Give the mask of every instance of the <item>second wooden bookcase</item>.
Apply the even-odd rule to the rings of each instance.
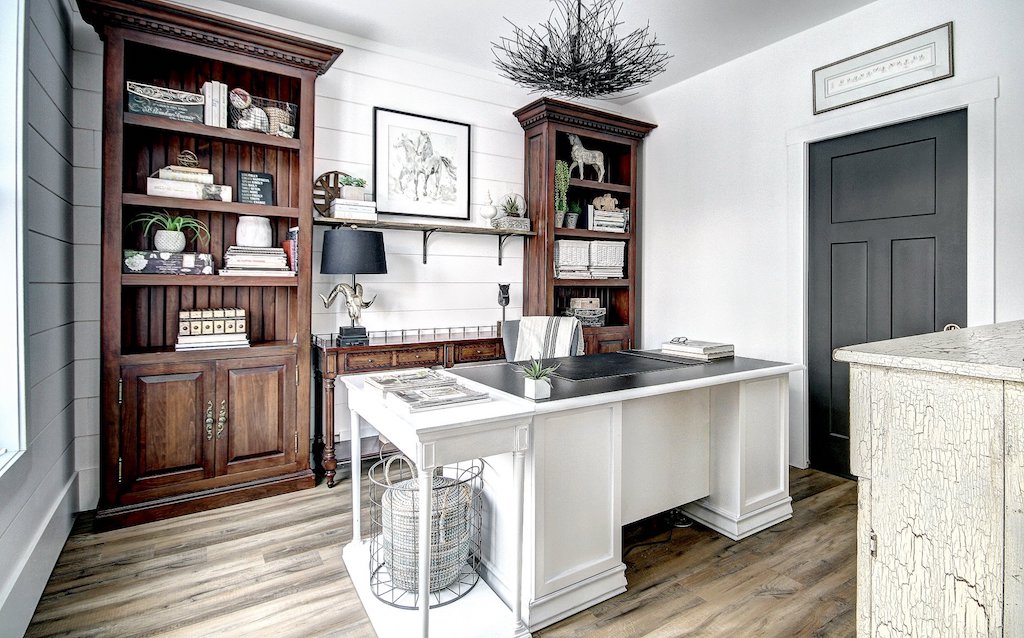
[[[586,353],[610,352],[634,347],[637,327],[636,299],[639,276],[637,265],[639,231],[642,218],[638,195],[639,152],[642,141],[656,125],[549,98],[542,98],[514,112],[525,132],[525,185],[529,212],[537,236],[525,238],[524,271],[524,315],[563,315],[574,297],[598,298],[607,311],[606,326],[584,328]],[[564,279],[555,277],[555,240],[625,241],[624,277],[620,279]],[[597,175],[588,168],[581,179],[577,170],[572,170],[567,199],[580,205],[584,212],[575,228],[556,227],[555,223],[554,180],[556,159],[572,163],[569,134],[576,134],[588,150],[599,150],[604,154],[604,181],[596,181]],[[620,208],[629,208],[629,225],[626,233],[587,230],[587,204],[603,194],[613,195]]]

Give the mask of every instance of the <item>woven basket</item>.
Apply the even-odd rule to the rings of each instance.
[[[295,136],[298,107],[292,103],[249,95],[246,91],[236,88],[230,92],[228,109],[231,127],[235,129],[256,131],[276,136],[294,138]]]
[[[607,313],[607,308],[570,308],[565,314],[578,318],[584,327],[604,327]]]
[[[555,240],[554,259],[556,266],[586,266],[590,264],[590,250],[589,246],[592,242],[576,240]]]
[[[429,588],[432,593],[443,589],[456,580],[469,556],[470,546],[470,511],[473,491],[466,482],[443,476],[433,476],[431,503]],[[413,467],[410,461],[401,455],[395,455],[385,463],[384,475],[390,487],[382,497],[382,529],[384,558],[395,586],[410,591],[418,590],[419,544],[418,506],[419,502],[419,479],[415,477],[391,485],[388,477],[391,464],[399,460]]]
[[[589,265],[600,267],[618,267],[624,265],[625,247],[625,242],[609,241],[594,241],[590,243]]]

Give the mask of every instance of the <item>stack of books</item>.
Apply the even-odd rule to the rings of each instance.
[[[330,217],[351,221],[372,222],[377,220],[376,202],[372,201],[368,201],[337,198],[331,201],[330,208]]]
[[[213,184],[213,176],[208,169],[173,165],[169,165],[157,171],[156,176],[147,178],[147,195],[155,196],[202,200],[209,200],[232,201],[232,187],[224,185]]]
[[[709,361],[734,357],[734,345],[730,344],[693,340],[682,340],[678,342],[674,341],[664,342],[661,347],[662,353],[696,360]]]
[[[234,276],[295,276],[297,272],[292,270],[285,249],[272,247],[250,247],[230,246],[224,255],[224,267],[219,270],[219,275]]]
[[[554,277],[561,279],[587,279],[591,278],[589,266],[590,262],[590,249],[589,242],[578,240],[555,240],[554,245]]]
[[[185,310],[179,312],[179,331],[174,350],[199,350],[225,348],[239,348],[250,347],[246,334],[246,311],[241,308],[215,308],[217,309]]]
[[[228,108],[227,85],[223,83],[215,81],[208,81],[203,84],[201,92],[205,99],[204,112],[204,124],[211,126],[227,128],[228,124]]]
[[[595,210],[593,206],[589,204],[588,209],[589,214],[588,229],[597,231],[623,233],[627,232],[628,228],[629,209],[627,208],[616,211],[607,211]]]
[[[624,277],[625,242],[617,241],[592,241],[589,246],[589,274],[591,279],[615,279]]]
[[[412,413],[489,401],[489,393],[476,391],[458,384],[455,377],[438,371],[425,369],[414,369],[401,372],[372,376],[367,378],[364,388],[368,391],[376,394],[397,410]]]

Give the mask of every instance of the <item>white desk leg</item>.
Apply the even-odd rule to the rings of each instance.
[[[356,410],[350,410],[350,477],[352,485],[352,541],[358,543],[361,539],[361,453],[360,418]]]
[[[422,638],[429,638],[429,628],[430,554],[431,508],[432,474],[432,468],[427,468],[419,468],[420,476],[419,495],[420,499],[419,540],[419,599],[422,633]]]
[[[522,582],[523,568],[522,564],[524,531],[523,526],[524,503],[525,451],[517,449],[513,454],[513,479],[515,487],[516,499],[514,522],[515,531],[514,556],[515,571],[514,572],[512,594],[513,606],[514,636],[528,636],[529,632],[522,615]]]

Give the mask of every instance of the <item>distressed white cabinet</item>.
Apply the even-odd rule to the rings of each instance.
[[[851,471],[859,478],[858,549],[858,637],[916,636],[1024,636],[1024,368],[1024,320],[949,332],[931,334],[838,349],[834,358],[851,363]]]

